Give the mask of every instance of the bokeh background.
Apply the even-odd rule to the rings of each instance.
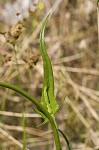
[[[20,87],[32,95],[40,101],[43,81],[43,67],[41,55],[39,48],[39,35],[42,23],[47,14],[51,12],[52,14],[47,25],[45,33],[45,38],[46,48],[51,60],[53,68],[55,84],[55,94],[57,101],[61,106],[56,116],[58,127],[65,133],[73,147],[73,150],[99,150],[99,57],[98,42],[97,19],[97,2],[94,0],[22,0],[0,0],[0,81],[4,82],[4,81]],[[34,112],[33,108],[36,108],[32,103],[13,91],[4,88],[0,88],[0,150],[16,150],[28,148],[30,150],[55,150],[52,131],[50,125],[46,124],[42,126],[37,126],[44,122],[42,118]],[[62,136],[60,135],[63,150],[66,150],[66,144]]]

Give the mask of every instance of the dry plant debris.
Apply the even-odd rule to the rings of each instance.
[[[15,11],[14,14],[15,18],[13,18],[11,13],[11,21],[9,22],[10,18],[8,17],[3,18],[4,11],[6,11],[7,15],[10,13],[10,8],[9,11],[3,10],[5,5],[8,3],[14,7],[19,5],[15,0],[15,6],[12,0],[8,1],[0,1],[0,63],[0,81],[9,81],[16,85],[20,85],[20,79],[22,88],[30,92],[31,94],[34,93],[38,98],[41,93],[42,77],[43,73],[42,71],[42,67],[39,50],[39,33],[42,21],[47,13],[52,9],[53,13],[50,19],[46,34],[45,39],[47,50],[50,54],[53,65],[55,82],[55,91],[56,97],[60,104],[62,105],[57,116],[57,120],[60,128],[67,134],[73,146],[74,150],[99,150],[99,62],[97,20],[97,15],[96,11],[97,5],[94,0],[82,1],[84,0],[72,0],[68,1],[58,0],[44,0],[40,1],[43,5],[34,4],[37,6],[35,10],[31,12],[31,9],[29,9],[28,16],[24,17],[23,13],[20,11]],[[23,98],[15,93],[0,89],[0,98],[1,96],[0,105],[0,149],[11,149],[18,150],[21,145],[23,137],[21,133],[25,130],[22,124],[22,104],[21,102]],[[26,128],[27,140],[26,145],[30,150],[42,148],[43,149],[49,146],[49,149],[52,149],[53,141],[52,134],[49,127],[47,126],[36,128],[35,129],[36,125],[40,124],[42,119],[34,114],[30,102],[24,102],[25,110],[26,124]],[[63,150],[65,150],[65,143],[62,137],[61,141],[63,145]],[[64,100],[65,94],[69,97]],[[42,6],[43,10],[39,10],[40,6]],[[44,130],[44,136],[41,130]],[[40,135],[38,138],[38,131]]]

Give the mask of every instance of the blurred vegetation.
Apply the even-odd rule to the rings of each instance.
[[[46,30],[45,37],[46,47],[52,62],[54,72],[55,84],[55,90],[56,98],[61,107],[56,117],[60,129],[65,132],[72,144],[74,150],[99,150],[99,57],[98,42],[97,19],[97,1],[91,0],[84,1],[82,0],[34,0],[30,0],[30,5],[27,0],[4,0],[0,2],[0,81],[6,81],[14,85],[19,86],[34,96],[40,99],[43,80],[42,62],[39,49],[39,34],[42,23],[43,20],[49,11],[53,11]],[[44,121],[37,115],[33,111],[31,102],[25,101],[23,97],[12,91],[0,88],[0,150],[17,150],[21,149],[21,143],[26,142],[26,146],[31,150],[44,149],[53,149],[53,138],[50,126],[47,125],[36,127]],[[66,149],[65,141],[60,134],[63,150]],[[26,124],[22,116],[22,112],[25,112],[24,116],[26,116]],[[23,132],[27,138],[23,140]],[[65,98],[66,94],[69,98]]]

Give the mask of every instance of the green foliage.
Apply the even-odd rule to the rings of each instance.
[[[44,81],[42,91],[41,103],[52,116],[54,117],[54,116],[57,111],[59,107],[55,99],[54,92],[54,83],[53,72],[51,62],[49,57],[45,48],[44,41],[44,33],[46,25],[48,21],[49,15],[48,15],[45,20],[42,26],[41,32],[40,35],[40,49],[42,56],[43,61],[44,75]],[[45,124],[48,120],[44,114],[41,114],[43,113],[37,110],[36,112],[40,114],[44,118],[44,122]]]

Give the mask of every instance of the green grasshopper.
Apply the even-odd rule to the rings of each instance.
[[[42,91],[41,103],[52,116],[54,117],[55,114],[59,108],[59,106],[56,101],[55,99],[54,92],[54,84],[53,71],[50,58],[49,57],[45,48],[44,39],[44,33],[46,25],[48,21],[49,15],[45,18],[45,19],[41,29],[40,36],[40,50],[42,55],[43,63],[44,75],[44,79]],[[48,122],[48,120],[46,116],[39,110],[36,110],[37,113],[41,115],[44,119],[44,123]]]

